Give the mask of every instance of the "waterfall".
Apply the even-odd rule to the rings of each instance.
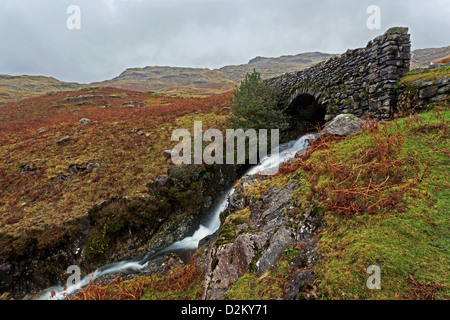
[[[121,272],[123,273],[138,272],[143,272],[147,271],[148,261],[158,255],[171,252],[178,250],[194,250],[198,248],[199,241],[207,236],[214,234],[220,227],[220,213],[227,209],[229,204],[228,199],[234,192],[234,188],[230,188],[225,193],[217,204],[213,209],[207,222],[200,225],[194,234],[174,243],[162,250],[139,261],[123,261],[110,264],[101,267],[84,277],[76,284],[70,285],[65,288],[61,285],[48,288],[43,291],[38,299],[49,300],[65,299],[65,296],[70,296],[92,281],[103,275]],[[296,153],[307,148],[310,141],[317,139],[317,134],[307,134],[295,140],[279,145],[277,152],[278,156],[273,156],[269,155],[262,159],[260,163],[247,171],[244,175],[248,175],[261,174],[269,170],[277,167],[281,164],[295,157]]]

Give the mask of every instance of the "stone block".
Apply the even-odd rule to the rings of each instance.
[[[423,81],[425,82],[421,82],[420,85],[421,88],[428,87],[433,85],[433,81]]]
[[[449,98],[447,94],[441,94],[443,95],[438,95],[433,97],[433,98],[430,99],[431,102],[438,102],[448,100]]]
[[[384,48],[383,48],[382,52],[385,53],[391,52],[395,52],[400,48],[396,45],[390,45],[388,46]]]
[[[437,93],[440,94],[446,93],[450,93],[450,85],[444,87],[442,87],[439,89]]]
[[[450,81],[450,77],[444,77],[437,80],[437,85],[441,87],[442,86],[443,86],[447,85]]]
[[[432,86],[421,90],[419,93],[419,98],[422,99],[427,99],[432,97],[436,95],[438,90],[438,87],[436,86]]]

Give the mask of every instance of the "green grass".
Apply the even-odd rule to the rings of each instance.
[[[434,81],[437,79],[444,77],[449,76],[450,72],[450,66],[443,66],[445,67],[431,68],[419,71],[413,71],[409,72],[406,76],[402,77],[400,81],[400,84],[410,84],[416,81],[421,81],[419,82],[428,81]]]
[[[402,172],[402,181],[383,190],[380,196],[388,196],[397,190],[401,190],[399,203],[392,207],[381,207],[373,214],[363,213],[352,216],[338,215],[331,208],[325,218],[327,227],[320,237],[320,251],[327,257],[318,263],[315,269],[323,299],[400,299],[410,297],[410,288],[406,279],[413,275],[418,282],[438,284],[445,287],[436,291],[436,298],[448,299],[450,293],[448,262],[450,258],[449,249],[449,219],[450,197],[448,185],[449,165],[448,121],[450,117],[447,111],[444,115],[433,112],[415,116],[413,120],[401,119],[395,125],[391,123],[381,127],[378,133],[386,136],[405,134],[404,139],[392,157],[392,161],[398,160],[396,171]],[[332,145],[328,151],[317,152],[308,160],[312,163],[319,161],[334,161],[335,163],[361,165],[358,161],[361,150],[366,146],[370,146],[374,141],[373,134],[367,132],[351,139]],[[369,275],[365,272],[370,265],[378,265],[381,269],[381,290],[368,290],[365,284]],[[329,204],[329,198],[323,199],[314,198],[323,205]],[[333,159],[326,158],[325,153],[333,154]]]

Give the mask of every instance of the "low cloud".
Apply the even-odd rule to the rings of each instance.
[[[449,2],[444,0],[423,1],[419,0],[380,1],[352,0],[339,1],[325,0],[270,0],[148,0],[62,0],[58,1],[50,0],[2,0],[0,7],[0,73],[15,74],[38,74],[52,76],[65,81],[88,82],[105,80],[117,76],[126,68],[159,65],[216,68],[232,64],[242,64],[256,56],[278,56],[313,51],[340,53],[347,49],[364,46],[371,39],[393,26],[409,26],[412,36],[413,48],[440,47],[450,45],[449,30]],[[381,9],[381,30],[369,30],[366,26],[367,15],[366,10],[369,5],[378,5]],[[81,30],[69,30],[66,26],[67,15],[66,10],[69,5],[78,5],[81,11]]]

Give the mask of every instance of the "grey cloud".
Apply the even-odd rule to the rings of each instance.
[[[369,40],[395,25],[410,26],[414,48],[449,46],[450,12],[445,0],[400,0],[396,1],[380,0],[270,0],[127,0],[39,0],[2,0],[0,7],[0,73],[17,74],[39,74],[51,76],[67,81],[90,82],[110,79],[130,67],[143,67],[149,65],[161,65],[217,68],[231,64],[242,64],[256,56],[277,56],[312,51],[339,53],[349,48],[364,46]],[[379,5],[382,11],[382,30],[370,30],[366,28],[367,13],[366,8],[372,4]],[[81,7],[81,30],[67,30],[66,25],[66,8],[73,4]]]

